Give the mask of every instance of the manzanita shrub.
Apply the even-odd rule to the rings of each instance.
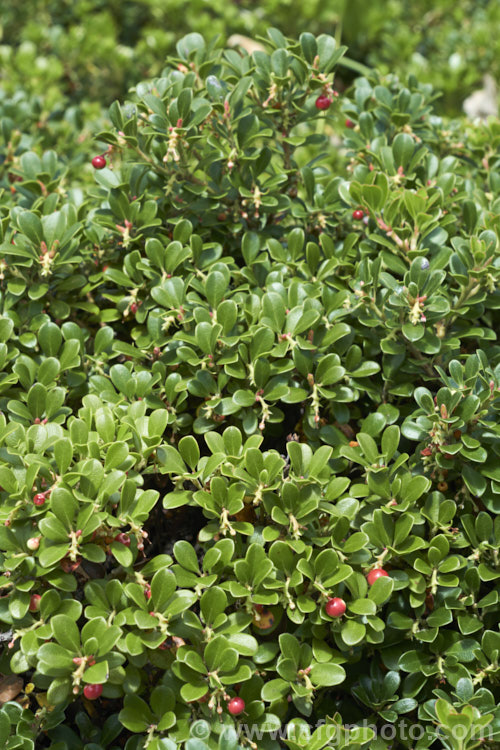
[[[138,85],[127,102],[110,106],[112,129],[101,132],[83,170],[95,177],[90,187],[68,183],[67,156],[16,141],[3,158],[1,211],[0,426],[0,620],[2,624],[0,670],[11,690],[0,711],[2,747],[59,750],[218,750],[339,747],[348,750],[400,748],[470,750],[480,745],[498,747],[499,736],[500,352],[497,342],[499,315],[500,126],[497,120],[475,127],[443,122],[433,114],[432,87],[392,76],[360,78],[348,95],[336,96],[334,71],[344,52],[330,36],[304,33],[296,43],[271,29],[267,51],[248,55],[220,48],[194,33],[182,39],[160,78]]]
[[[303,2],[290,0],[209,0],[128,0],[124,2],[105,2],[99,0],[24,0],[3,3],[0,31],[0,86],[8,92],[17,94],[21,88],[44,100],[44,109],[51,111],[62,102],[87,109],[90,103],[102,102],[106,106],[143,78],[159,75],[166,54],[174,51],[176,41],[188,32],[197,32],[210,38],[217,34],[225,41],[237,34],[259,40],[270,26],[277,26],[286,34],[295,38],[303,31],[332,34],[349,46],[349,57],[358,62],[386,72],[414,73],[421,81],[432,82],[443,94],[437,106],[448,113],[460,113],[463,101],[475,88],[480,88],[483,74],[488,73],[500,81],[500,41],[493,31],[500,24],[500,4],[494,0],[373,0],[310,0]],[[345,70],[337,72],[338,79],[353,80]]]

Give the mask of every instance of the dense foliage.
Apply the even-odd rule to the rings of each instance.
[[[500,24],[500,4],[494,0],[375,0],[368,3],[364,0],[310,0],[306,3],[295,0],[210,0],[120,0],[25,0],[21,3],[5,3],[0,24],[0,57],[4,71],[2,87],[11,93],[27,87],[31,95],[42,95],[48,111],[62,100],[81,103],[86,111],[89,100],[100,101],[106,106],[115,98],[125,96],[128,87],[147,77],[160,75],[167,53],[173,52],[176,42],[188,31],[195,31],[209,37],[219,34],[224,42],[234,34],[265,37],[270,26],[278,26],[284,33],[297,38],[302,31],[331,34],[349,46],[349,57],[385,73],[416,74],[421,82],[430,82],[445,93],[439,105],[454,113],[460,111],[463,100],[488,72],[500,81],[500,41],[492,31]],[[352,80],[349,68],[341,67],[337,73],[344,81]]]
[[[444,122],[434,114],[431,85],[373,73],[359,78],[347,95],[335,96],[333,75],[345,52],[330,36],[305,33],[294,43],[271,29],[266,52],[223,51],[194,32],[180,40],[161,77],[137,85],[127,101],[115,104],[91,154],[70,144],[78,123],[62,118],[40,135],[36,99],[6,95],[1,125],[6,141],[1,153],[0,484],[0,619],[3,624],[0,670],[16,695],[0,709],[0,737],[6,748],[196,750],[245,748],[403,748],[464,750],[498,744],[500,472],[499,249],[500,124],[496,121],[474,127]],[[391,725],[395,740],[376,731]]]

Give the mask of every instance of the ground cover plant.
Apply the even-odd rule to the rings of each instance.
[[[192,32],[180,40],[160,77],[138,84],[125,101],[111,104],[108,127],[96,133],[92,153],[65,153],[39,142],[34,113],[20,130],[21,112],[10,99],[2,121],[5,144],[1,168],[0,469],[0,619],[2,627],[0,736],[6,749],[90,750],[287,748],[402,748],[466,750],[498,746],[500,470],[499,457],[500,354],[498,331],[500,128],[497,120],[475,126],[443,121],[432,111],[436,96],[430,84],[376,73],[357,78],[351,90],[339,96],[334,75],[346,51],[329,36],[304,33],[294,42],[272,28],[265,52],[242,54]],[[70,138],[67,121],[59,122],[54,137]]]
[[[144,78],[160,75],[166,54],[174,53],[176,42],[189,31],[200,33],[210,39],[217,33],[225,41],[237,34],[255,39],[266,37],[268,27],[277,26],[287,35],[297,38],[304,29],[315,34],[328,33],[349,46],[349,59],[386,73],[416,74],[422,82],[430,82],[444,94],[436,105],[448,113],[459,114],[465,97],[481,85],[482,76],[489,72],[498,82],[500,54],[498,38],[492,31],[500,22],[500,5],[493,0],[378,0],[368,4],[362,0],[311,0],[307,3],[290,0],[262,0],[257,4],[251,0],[189,0],[128,0],[124,2],[93,0],[26,0],[22,3],[5,3],[0,30],[0,87],[12,94],[27,89],[30,95],[42,97],[48,117],[54,109],[59,113],[63,102],[70,103],[73,118],[75,106],[81,107],[85,116],[100,101],[106,108],[113,99],[126,96],[127,88]],[[343,66],[337,72],[338,82],[347,85],[352,79],[353,71]]]

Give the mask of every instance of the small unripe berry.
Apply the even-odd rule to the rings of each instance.
[[[235,697],[230,700],[228,704],[228,710],[230,714],[235,716],[241,714],[245,709],[245,703],[243,699],[239,697]]]
[[[336,597],[328,600],[325,607],[325,611],[328,616],[333,618],[340,617],[345,613],[346,609],[346,605],[343,599]]]
[[[130,538],[127,534],[123,533],[119,533],[114,537],[114,541],[115,541],[129,547],[131,542]]]
[[[101,696],[104,687],[100,684],[86,684],[83,691],[85,697],[89,700],[95,700]]]
[[[369,572],[366,578],[370,586],[374,584],[376,580],[382,577],[389,577],[389,574],[384,569],[376,568]]]
[[[327,95],[323,94],[321,94],[316,100],[315,105],[317,109],[321,110],[325,110],[329,109],[330,105],[331,105],[332,101]]]
[[[41,595],[37,594],[33,594],[30,599],[29,607],[29,611],[32,612],[36,612],[40,609],[40,605]]]
[[[93,158],[91,163],[94,168],[99,170],[104,168],[105,166],[106,168],[106,161],[105,157],[101,155],[98,155]]]
[[[422,270],[426,270],[429,268],[430,264],[428,259],[426,258],[422,258],[421,261],[420,266]]]
[[[38,549],[40,544],[40,538],[38,537],[34,537],[29,539],[28,539],[26,544],[29,550],[34,551]]]
[[[43,493],[38,493],[34,496],[33,501],[33,503],[37,506],[43,506],[46,500],[45,494]]]
[[[356,209],[352,214],[353,219],[357,220],[361,220],[363,218],[364,214],[363,210],[361,209]]]

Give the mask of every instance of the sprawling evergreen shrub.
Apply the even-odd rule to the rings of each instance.
[[[252,0],[116,0],[25,0],[3,3],[0,30],[0,86],[11,92],[27,87],[31,94],[42,94],[48,111],[62,99],[88,106],[88,99],[106,105],[144,77],[159,75],[166,55],[174,50],[177,40],[189,31],[197,32],[209,38],[217,34],[223,43],[237,33],[252,38],[265,37],[269,26],[277,26],[286,34],[295,38],[303,31],[332,34],[349,46],[349,57],[384,72],[414,73],[422,81],[431,82],[445,94],[438,104],[449,112],[459,112],[464,99],[474,87],[480,86],[482,76],[489,72],[500,83],[500,40],[494,32],[500,22],[500,4],[494,0],[364,0],[261,0],[257,3]],[[342,66],[339,76],[349,83],[352,74]]]
[[[497,121],[466,129],[433,116],[431,87],[391,76],[360,78],[349,96],[335,97],[333,73],[343,53],[331,37],[302,34],[298,44],[271,30],[267,53],[224,52],[195,33],[183,38],[162,77],[137,86],[130,100],[109,109],[114,128],[97,134],[101,147],[82,158],[39,148],[32,130],[16,133],[15,101],[1,124],[11,139],[3,150],[1,210],[0,618],[2,629],[0,737],[6,748],[195,750],[247,748],[403,748],[466,750],[498,742],[500,473],[500,350],[498,346],[500,127]],[[107,162],[89,186],[91,157],[102,152]]]

